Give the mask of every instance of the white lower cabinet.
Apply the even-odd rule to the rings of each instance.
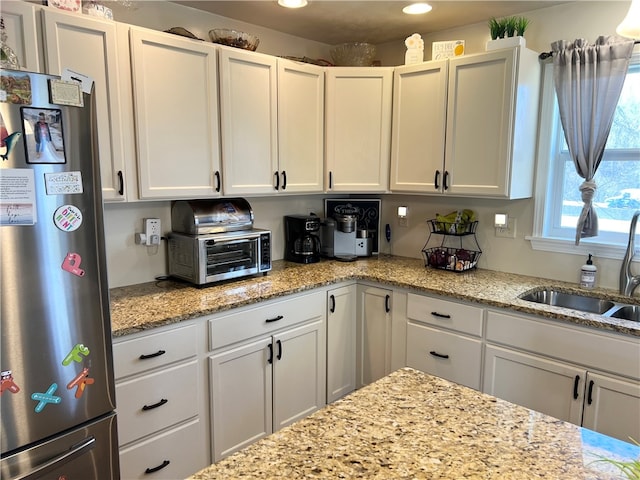
[[[498,397],[625,441],[640,438],[640,361],[640,342],[637,338],[607,333],[583,327],[556,323],[537,318],[489,311],[487,317],[483,391]]]
[[[250,309],[246,309],[209,320],[210,347],[214,352],[209,356],[210,376],[210,395],[213,438],[213,458],[217,461],[269,434],[306,416],[326,404],[326,337],[325,292],[316,292]]]
[[[353,284],[328,291],[327,296],[328,301],[327,312],[327,403],[330,403],[355,390],[356,386],[356,285]]]
[[[385,376],[391,372],[392,343],[391,338],[392,327],[391,320],[391,301],[393,293],[391,290],[365,285],[357,285],[357,343],[356,352],[357,356],[356,369],[357,375],[356,384],[357,388],[367,385]]]
[[[201,371],[197,345],[198,325],[190,325],[185,327],[154,330],[154,333],[116,339],[113,346],[121,472],[122,478],[131,479],[168,479],[183,478],[203,468],[210,463],[206,425],[202,411]]]
[[[433,297],[409,294],[407,301],[407,316],[409,320],[407,328],[407,366],[432,374],[477,390],[481,388],[482,334],[483,308],[458,303]]]

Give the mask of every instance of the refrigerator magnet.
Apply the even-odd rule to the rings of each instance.
[[[85,367],[76,377],[67,384],[67,389],[71,390],[76,387],[75,396],[76,400],[77,399],[81,398],[87,385],[92,385],[96,380],[90,377],[89,376],[89,369]]]
[[[89,348],[84,346],[83,344],[76,344],[71,350],[67,356],[63,359],[62,364],[63,366],[67,366],[74,362],[80,363],[83,359],[81,358],[88,356],[90,352]]]
[[[0,395],[8,390],[9,392],[14,394],[19,392],[20,390],[19,386],[15,383],[12,372],[11,370],[7,370],[0,373]]]
[[[49,195],[83,194],[82,175],[80,171],[67,171],[69,172],[44,173],[46,194]]]
[[[81,277],[85,275],[85,271],[79,267],[82,260],[80,255],[76,253],[67,253],[67,254],[61,266],[62,269],[77,276]]]
[[[34,225],[37,219],[36,208],[35,179],[33,170],[24,168],[20,169],[5,168],[0,170],[0,226],[8,225],[12,226],[27,225]]]
[[[81,226],[83,219],[80,209],[72,205],[64,205],[55,210],[53,219],[56,227],[65,232],[69,232],[77,230]]]
[[[20,107],[23,125],[24,141],[27,163],[34,164],[62,164],[66,163],[62,118],[62,112],[60,109],[25,107]]]
[[[32,394],[31,399],[38,402],[34,410],[37,413],[43,412],[42,411],[48,403],[56,404],[60,404],[62,400],[61,397],[53,395],[58,387],[57,383],[52,383],[46,392],[42,393],[38,392]]]
[[[81,87],[81,83],[74,81],[70,81],[54,79],[50,79],[49,83],[51,103],[79,107],[83,107],[84,105]]]

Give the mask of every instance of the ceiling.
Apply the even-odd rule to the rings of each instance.
[[[434,7],[431,12],[421,15],[406,15],[401,11],[411,0],[372,0],[366,1],[310,0],[308,6],[298,9],[288,9],[279,6],[276,0],[241,0],[229,1],[185,0],[173,2],[201,10],[308,39],[328,44],[337,44],[347,42],[368,42],[378,44],[405,38],[413,33],[425,34],[476,23],[485,22],[490,18],[514,15],[567,2],[547,0],[537,1],[464,1],[460,0],[428,1]]]

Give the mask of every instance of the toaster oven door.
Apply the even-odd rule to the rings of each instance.
[[[259,266],[258,245],[258,240],[255,238],[244,238],[240,239],[220,241],[210,240],[205,241],[206,274],[207,282],[223,280],[258,273]]]

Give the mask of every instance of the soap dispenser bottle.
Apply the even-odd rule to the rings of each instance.
[[[588,254],[588,258],[585,264],[581,266],[580,283],[582,287],[590,289],[595,287],[596,284],[597,266],[593,265],[592,254]]]

